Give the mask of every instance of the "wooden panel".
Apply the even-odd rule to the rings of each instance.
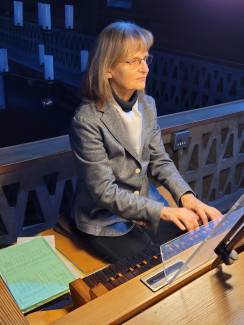
[[[150,325],[161,325],[163,320],[163,324],[178,324],[182,325],[205,324],[239,325],[244,323],[244,281],[243,277],[244,263],[244,254],[241,254],[240,259],[230,266],[223,265],[223,272],[219,272],[214,270],[204,275],[158,303],[125,323],[127,325],[135,325],[139,324]]]
[[[20,325],[29,324],[20,310],[18,306],[10,293],[6,287],[4,283],[0,277],[0,293],[1,291],[0,298],[0,324],[3,325]]]
[[[240,101],[236,101],[217,105],[200,108],[193,110],[185,111],[181,112],[158,117],[158,123],[162,131],[162,135],[168,134],[174,132],[180,131],[184,129],[195,127],[199,125],[204,125],[210,123],[214,123],[226,119],[232,118],[235,116],[242,116],[244,111],[243,106],[243,102],[241,99]]]
[[[72,309],[72,306],[67,306],[67,307],[55,310],[38,311],[33,313],[28,314],[26,317],[27,320],[29,325],[47,325],[60,318],[64,316],[69,313]]]

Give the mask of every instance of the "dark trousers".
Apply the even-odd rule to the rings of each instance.
[[[110,263],[113,263],[126,257],[136,255],[147,247],[156,243],[160,245],[182,234],[178,227],[171,223],[160,220],[158,228],[156,234],[139,225],[135,225],[133,229],[125,235],[112,237],[100,236],[95,236],[87,234],[81,233],[83,238],[84,238],[90,247],[94,250],[96,254],[105,259]],[[168,202],[164,198],[150,183],[150,198],[158,202],[162,202],[165,206],[169,206]]]
[[[154,244],[154,243],[150,237],[141,226],[135,225],[133,229],[129,232],[121,236],[110,237],[104,236],[95,236],[86,234],[82,234],[82,237],[85,238],[89,246],[94,250],[96,254],[108,261],[110,263],[114,263],[119,260],[126,257],[135,255],[137,254],[147,247]]]
[[[88,246],[92,248],[97,255],[106,260],[110,263],[114,263],[119,260],[126,257],[135,255],[151,245],[159,244],[160,245],[173,239],[185,233],[180,230],[177,226],[170,222],[167,222],[160,220],[158,229],[156,233],[147,231],[147,229],[141,226],[136,225],[131,231],[124,235],[120,236],[111,237],[99,236],[95,236],[83,233],[81,235],[88,245]]]

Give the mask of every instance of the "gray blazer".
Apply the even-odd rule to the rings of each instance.
[[[164,203],[149,198],[149,177],[153,179],[168,189],[177,203],[186,191],[192,191],[188,184],[184,181],[166,152],[162,141],[161,134],[157,121],[157,117],[155,103],[152,97],[146,95],[144,101],[139,101],[138,108],[142,115],[142,127],[141,150],[138,155],[127,136],[118,112],[114,106],[108,103],[101,111],[96,111],[94,104],[83,104],[76,112],[71,124],[70,135],[70,142],[77,168],[77,186],[73,202],[73,213],[78,229],[84,232],[98,236],[116,236],[121,235],[131,230],[135,222],[145,221],[150,228],[156,231],[160,218],[160,213]]]

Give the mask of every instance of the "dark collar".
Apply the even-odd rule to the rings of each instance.
[[[115,100],[122,109],[123,111],[128,112],[132,110],[132,108],[136,102],[137,100],[137,91],[134,92],[129,100],[130,101],[125,101],[121,100],[117,94],[115,93],[113,89],[112,88],[112,93]]]

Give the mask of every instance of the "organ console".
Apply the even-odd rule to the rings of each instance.
[[[77,280],[70,284],[70,287],[74,305],[78,307],[75,311],[56,322],[57,325],[67,324],[71,324],[71,320],[76,322],[79,317],[86,320],[84,324],[120,324],[141,312],[170,295],[179,290],[194,280],[211,272],[213,265],[213,259],[201,263],[199,267],[197,267],[183,276],[177,279],[171,284],[163,288],[156,292],[151,291],[140,281],[143,275],[148,274],[153,270],[158,268],[161,272],[163,270],[159,244],[154,246],[149,247],[138,255],[128,258],[122,260],[82,279]],[[171,259],[176,256],[186,261],[188,255],[192,256],[196,251],[197,243],[201,243],[198,247],[202,245],[200,232],[195,238],[192,233],[188,233],[175,241],[172,245],[168,244],[166,245],[176,252],[171,254]],[[243,223],[243,209],[233,215],[233,218],[223,220],[221,234],[217,232],[214,242],[218,241],[221,236],[225,235],[230,226],[229,221],[232,225],[236,222],[239,228]],[[242,251],[244,242],[243,239],[243,227],[242,230],[242,235],[238,237],[239,245],[237,250]],[[235,289],[237,295],[241,298],[239,303],[244,303],[244,295],[239,296],[240,292]],[[244,266],[243,255],[238,263],[241,263],[237,268]],[[242,304],[242,311],[240,315],[244,316],[244,309]],[[202,233],[207,232],[204,226]],[[192,239],[192,247],[188,244]],[[242,284],[244,279],[238,278]],[[213,234],[214,231],[210,229],[209,233]],[[149,319],[147,324],[152,324]],[[185,246],[183,251],[181,246]],[[188,324],[192,323],[188,319]],[[207,233],[204,240],[206,241]]]
[[[206,320],[209,314],[216,314],[223,313],[234,320],[238,323],[238,316],[240,321],[244,314],[243,306],[244,300],[242,289],[243,283],[243,273],[240,269],[244,267],[244,259],[242,254],[240,260],[229,270],[224,265],[224,272],[220,276],[221,271],[211,271],[211,261],[183,277],[177,280],[171,285],[156,292],[153,292],[140,281],[140,275],[139,275],[112,289],[94,299],[96,295],[91,294],[91,301],[83,305],[55,322],[54,325],[73,324],[79,324],[78,320],[82,319],[85,324],[121,324],[128,320],[132,320],[152,308],[156,308],[157,304],[162,301],[162,309],[164,300],[168,303],[171,296],[177,294],[177,291],[185,293],[181,296],[177,296],[181,301],[184,306],[186,297],[194,295],[189,288],[186,295],[185,291],[193,284],[194,285],[195,280],[199,282],[199,286],[195,298],[192,299],[192,303],[195,308],[194,312],[196,315],[200,309],[201,312],[202,305],[207,306],[206,311],[202,313],[202,323]],[[233,299],[233,307],[228,298],[228,308],[221,307],[221,311],[215,311],[215,307],[211,308],[211,301],[215,301],[215,290],[222,292],[222,296],[229,293],[226,289],[229,285],[223,281],[221,285],[211,287],[211,277],[215,276],[219,278],[226,276],[227,272],[237,271],[238,268],[239,273],[231,292]],[[187,322],[179,322],[179,324],[194,324],[198,317],[194,318],[188,314],[187,317]],[[155,315],[151,315],[150,318],[143,322],[143,317],[140,317],[142,324],[154,324],[152,320]],[[175,301],[170,302],[171,314],[169,318],[179,311],[174,310]],[[113,282],[113,279],[103,276],[104,285]],[[201,295],[202,290],[208,285],[210,287],[209,291],[205,293],[206,297]],[[232,309],[237,309],[240,308],[237,314],[231,312]],[[91,283],[87,284],[86,279],[82,280],[90,287]],[[161,321],[165,320],[163,311]],[[89,290],[93,293],[94,286]],[[133,324],[139,324],[136,320]],[[223,305],[227,304],[224,299]],[[160,309],[154,313],[159,313]],[[229,324],[220,322],[219,324]],[[170,324],[167,320],[165,323]],[[150,270],[145,273],[152,272]],[[136,270],[141,269],[137,267]]]
[[[220,273],[224,276],[229,272],[235,274],[235,281],[231,290],[232,298],[238,296],[232,301],[238,306],[242,306],[238,312],[233,314],[234,319],[243,319],[244,311],[243,307],[244,297],[242,287],[244,283],[243,276],[244,259],[241,253],[240,258],[229,270],[224,265],[224,273],[216,270],[211,270],[213,259],[209,261],[167,286],[154,292],[142,283],[141,278],[146,275],[157,269],[163,270],[159,244],[149,247],[139,254],[135,256],[126,258],[116,263],[107,266],[100,270],[70,284],[70,288],[73,301],[73,305],[66,314],[64,312],[60,318],[60,311],[56,310],[57,316],[51,320],[41,324],[65,325],[86,324],[121,324],[127,321],[132,324],[137,324],[137,318],[141,319],[143,314],[148,315],[149,319],[143,324],[151,324],[151,310],[155,310],[156,306],[162,302],[169,304],[168,300],[179,292],[184,293],[182,297],[178,297],[184,306],[186,291],[189,290],[187,295],[191,296],[195,289],[196,284],[199,283],[199,292],[202,292],[201,285],[205,288],[211,279],[221,277]],[[32,322],[33,317],[22,315],[11,297],[9,297],[6,288],[3,283],[0,283],[0,324],[29,324],[38,324],[36,322],[42,312],[36,312],[37,318]],[[167,243],[171,255],[170,260],[176,257],[185,260],[188,255],[193,253],[196,249],[197,244],[201,243],[201,232],[196,236],[191,233],[187,233],[178,239],[177,243],[173,242],[171,246]],[[216,284],[220,295],[223,290],[225,296],[229,292],[224,290],[226,290],[226,284],[222,285]],[[214,293],[215,289],[211,288],[212,297],[208,291],[206,294],[207,299],[214,300]],[[237,248],[240,253],[243,249],[244,239],[242,237]],[[168,317],[173,317],[174,313],[173,308],[175,302],[171,302],[171,316],[165,311]],[[228,317],[232,314],[231,307],[227,308]],[[200,303],[203,299],[200,293],[198,299]],[[193,324],[188,314],[188,324]],[[193,304],[197,303],[197,297],[195,299]],[[157,314],[161,309],[161,307],[156,311]],[[7,302],[11,300],[11,305]],[[194,290],[189,288],[194,287]]]
[[[231,264],[238,258],[238,254],[232,249],[243,239],[244,219],[244,208],[242,208],[244,201],[244,193],[242,196],[226,215],[217,223],[214,221],[200,227],[200,229],[190,232],[170,242],[163,245],[156,244],[147,248],[135,256],[131,256],[123,259],[88,276],[83,279],[79,279],[79,284],[75,283],[70,286],[74,302],[76,306],[82,305],[98,296],[94,292],[95,289],[98,294],[101,289],[101,295],[110,290],[116,288],[134,278],[143,274],[147,271],[162,263],[162,258],[167,261],[171,260],[170,266],[166,269],[164,264],[159,268],[159,272],[154,271],[152,276],[141,277],[141,279],[148,287],[154,291],[158,290],[161,287],[154,284],[162,281],[160,277],[164,279],[166,284],[171,283],[179,275],[183,268],[184,262],[178,260],[174,262],[173,257],[178,256],[188,249],[197,247],[190,256],[184,257],[186,266],[191,265],[190,269],[196,268],[197,266],[205,263],[217,256],[211,268],[219,266],[223,262],[226,264]],[[171,269],[176,271],[168,283],[166,270]],[[90,300],[87,296],[87,292],[91,293]],[[203,250],[208,251],[202,254]],[[191,262],[195,259],[198,262]],[[100,289],[96,288],[100,285]],[[238,208],[240,210],[234,211]]]

